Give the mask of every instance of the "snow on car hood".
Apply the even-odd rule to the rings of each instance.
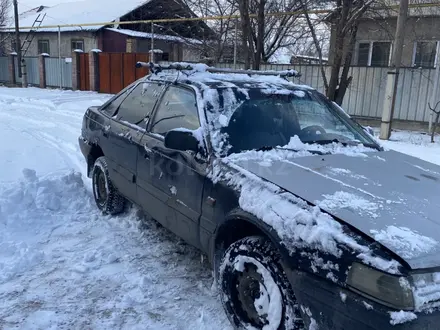
[[[272,157],[268,159],[253,157],[229,157],[229,161],[242,168],[319,207],[330,214],[357,228],[401,257],[414,269],[440,266],[439,246],[440,238],[440,167],[416,158],[393,151],[384,152],[346,153],[323,155],[300,155],[303,157]]]

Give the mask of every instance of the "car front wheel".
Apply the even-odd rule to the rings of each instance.
[[[282,267],[279,253],[265,237],[254,236],[242,239],[232,244],[226,251],[219,269],[219,278],[221,290],[222,302],[229,319],[236,329],[255,328],[260,329],[295,330],[304,330],[304,324],[293,291]]]
[[[125,198],[121,196],[113,185],[110,179],[106,159],[105,157],[100,157],[95,161],[92,173],[93,192],[95,201],[99,209],[105,213],[113,215],[120,213],[124,210],[125,202]]]

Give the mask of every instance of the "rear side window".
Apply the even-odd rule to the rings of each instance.
[[[145,118],[149,117],[165,85],[160,85],[156,83],[148,82],[138,84],[126,98],[122,102],[119,107],[116,117],[118,121],[125,121],[139,126],[145,128],[146,126]]]
[[[104,107],[100,110],[109,116],[111,117],[115,114],[123,100],[124,100],[131,90],[131,88],[127,88],[126,90],[117,96],[116,97],[114,100],[109,103]]]

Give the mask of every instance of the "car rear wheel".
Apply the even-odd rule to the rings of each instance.
[[[99,209],[105,213],[113,215],[120,213],[124,210],[125,202],[125,198],[121,196],[113,185],[110,179],[108,169],[107,163],[105,157],[100,157],[95,161],[92,173],[93,192],[95,201]]]
[[[242,239],[232,244],[226,251],[219,269],[219,279],[223,306],[229,319],[236,329],[246,329],[252,327],[258,329],[297,330],[304,330],[304,325],[295,296],[282,267],[279,253],[265,237],[254,236]]]

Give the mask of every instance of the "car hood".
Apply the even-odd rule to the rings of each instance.
[[[362,153],[356,156],[340,154],[308,156],[270,162],[258,160],[234,160],[235,164],[313,204],[332,215],[356,228],[398,255],[414,269],[436,267],[440,266],[440,186],[440,166],[394,151]]]

